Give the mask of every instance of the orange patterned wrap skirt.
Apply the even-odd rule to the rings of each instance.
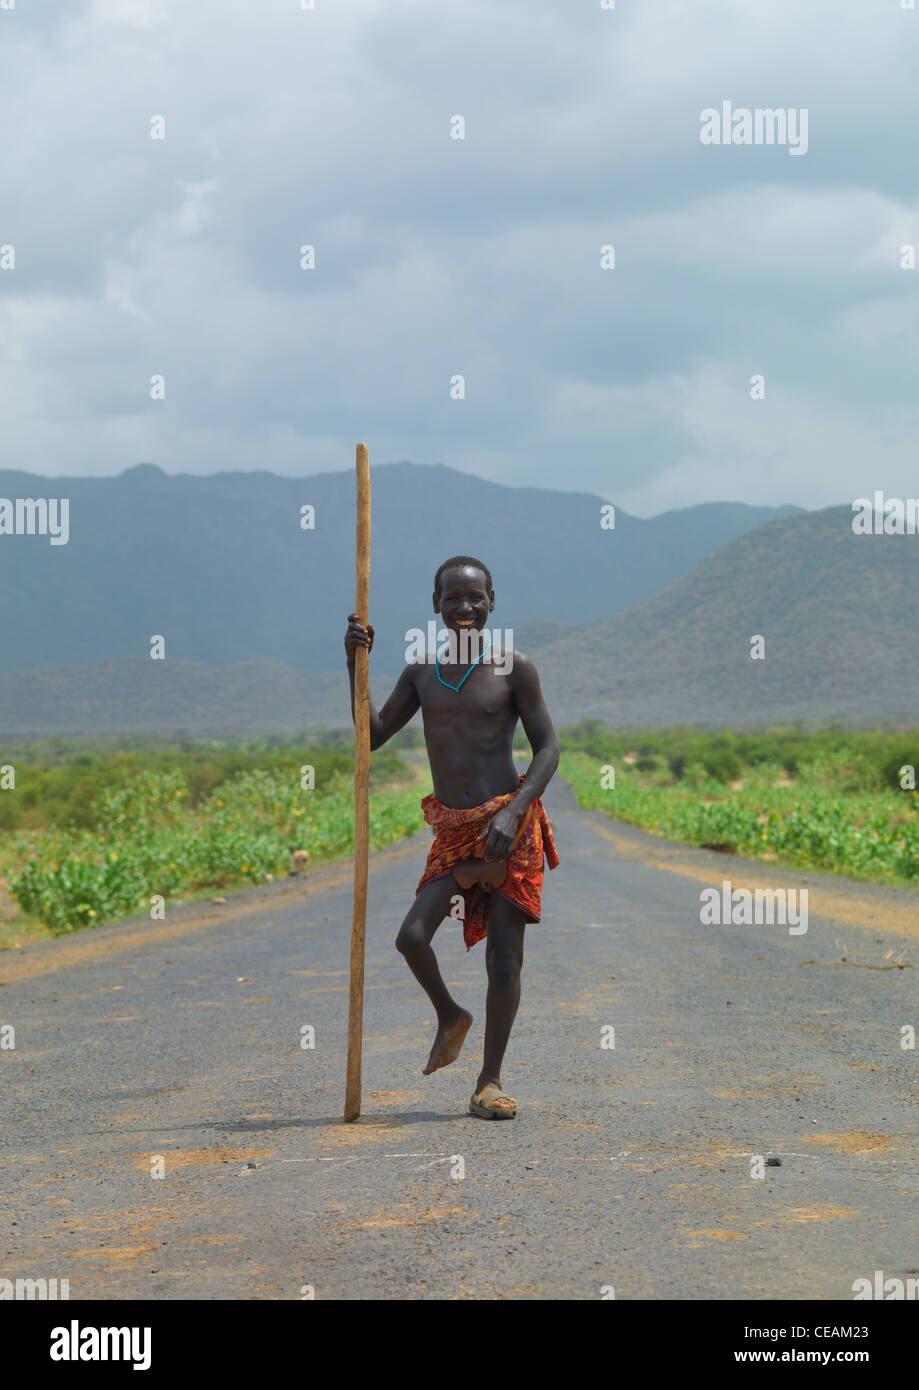
[[[486,935],[491,891],[498,892],[523,911],[527,923],[538,923],[541,915],[541,895],[545,861],[552,870],[560,863],[553,834],[542,802],[540,798],[527,809],[507,862],[507,876],[500,889],[478,884],[465,891],[464,939],[468,950]],[[513,799],[515,793],[506,793],[491,798],[477,807],[461,809],[444,806],[431,794],[420,802],[426,822],[434,828],[434,840],[416,894],[429,883],[451,874],[454,864],[474,857],[492,818]],[[464,891],[457,886],[457,894]]]

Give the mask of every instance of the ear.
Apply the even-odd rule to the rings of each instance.
[[[489,612],[494,611],[495,605],[495,597],[493,589],[489,594]]]
[[[433,606],[433,612],[438,614],[441,612],[439,598],[437,592],[435,591],[432,596]]]

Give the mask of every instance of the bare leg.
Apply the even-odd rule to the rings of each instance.
[[[501,1067],[520,998],[520,974],[522,966],[525,923],[523,912],[498,893],[492,893],[491,898],[486,945],[486,964],[488,979],[486,1002],[486,1023],[483,1066],[476,1085],[477,1094],[486,1083],[501,1085]]]
[[[404,956],[411,970],[431,1001],[437,1016],[438,1028],[424,1074],[428,1074],[452,1062],[458,1056],[472,1021],[472,1015],[458,1005],[449,992],[442,978],[435,954],[430,943],[441,922],[449,913],[452,898],[458,894],[458,887],[451,874],[424,887],[418,894],[398,933],[395,946]]]

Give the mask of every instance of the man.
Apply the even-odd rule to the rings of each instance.
[[[398,933],[396,945],[430,999],[437,1016],[437,1031],[424,1074],[456,1061],[473,1019],[451,996],[441,976],[430,941],[462,891],[466,949],[485,936],[488,981],[483,1065],[468,1109],[480,1118],[514,1118],[518,1103],[501,1090],[501,1067],[519,1001],[525,924],[539,922],[544,856],[553,869],[559,860],[540,797],[558,766],[558,745],[533,662],[518,652],[504,652],[496,662],[484,627],[496,604],[490,572],[479,559],[458,555],[441,564],[435,577],[433,606],[450,635],[449,659],[408,663],[382,710],[370,707],[371,749],[384,745],[420,708],[435,793],[422,802],[426,820],[435,827],[435,839],[413,904]],[[354,711],[354,651],[360,645],[373,649],[373,625],[363,626],[351,615],[345,639]],[[526,775],[518,776],[513,759],[514,732],[520,720],[534,754]]]

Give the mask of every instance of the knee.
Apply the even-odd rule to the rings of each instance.
[[[506,948],[493,948],[487,955],[486,963],[489,980],[500,987],[514,987],[519,981],[522,965],[522,959],[516,951]]]
[[[404,956],[410,955],[417,951],[424,943],[424,937],[421,923],[416,920],[407,920],[401,927],[395,940],[396,949]]]

